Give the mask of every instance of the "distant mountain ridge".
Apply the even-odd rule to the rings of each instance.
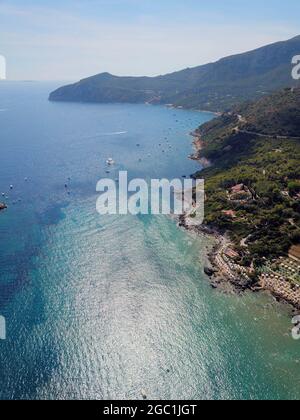
[[[299,86],[299,83],[292,79],[291,73],[292,69],[292,57],[300,54],[300,35],[287,41],[278,42],[252,51],[224,58],[216,62],[156,77],[118,77],[105,72],[82,80],[74,84],[62,87],[51,93],[48,100],[55,101],[90,102],[101,103],[145,103],[170,104],[187,108],[202,109],[214,111],[224,111],[236,104],[244,101],[257,99],[264,95],[285,87]]]

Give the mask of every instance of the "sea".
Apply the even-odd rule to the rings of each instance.
[[[0,201],[6,201],[8,209],[0,214],[0,315],[6,319],[6,340],[0,340],[0,399],[180,399],[300,399],[300,342],[292,339],[291,307],[276,302],[267,294],[246,293],[241,295],[213,290],[204,271],[208,251],[213,243],[210,238],[194,235],[177,227],[176,221],[166,216],[99,215],[96,210],[96,184],[103,177],[117,178],[119,170],[127,170],[131,178],[173,178],[187,176],[202,168],[187,157],[193,152],[190,132],[213,117],[210,113],[173,109],[160,106],[117,104],[52,103],[47,97],[60,83],[24,82],[0,82],[0,195]],[[109,157],[116,161],[108,175],[106,161]]]

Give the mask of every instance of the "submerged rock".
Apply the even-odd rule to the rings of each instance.
[[[0,203],[0,211],[3,210],[7,208],[6,204],[2,203]]]

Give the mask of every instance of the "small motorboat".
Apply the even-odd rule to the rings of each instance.
[[[112,158],[108,158],[106,161],[107,165],[111,166],[115,164],[114,160]]]

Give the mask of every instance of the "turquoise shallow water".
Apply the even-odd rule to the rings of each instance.
[[[137,105],[96,105],[47,103],[47,95],[54,85],[30,84],[0,84],[0,125],[1,129],[0,190],[9,193],[9,210],[0,216],[0,311],[7,319],[7,341],[0,341],[0,398],[62,399],[73,398],[141,398],[143,391],[150,398],[198,399],[259,398],[300,398],[300,343],[292,340],[289,310],[266,295],[246,294],[242,297],[226,295],[211,289],[203,271],[207,239],[194,237],[177,228],[173,221],[165,217],[99,216],[95,211],[97,179],[105,175],[105,160],[111,156],[117,161],[116,170],[127,169],[133,177],[170,177],[188,175],[199,167],[185,157],[191,152],[191,139],[187,133],[212,116],[208,114]],[[67,195],[64,186],[68,181],[72,195]],[[13,192],[7,191],[10,184],[14,185]],[[159,144],[163,144],[164,155]]]

